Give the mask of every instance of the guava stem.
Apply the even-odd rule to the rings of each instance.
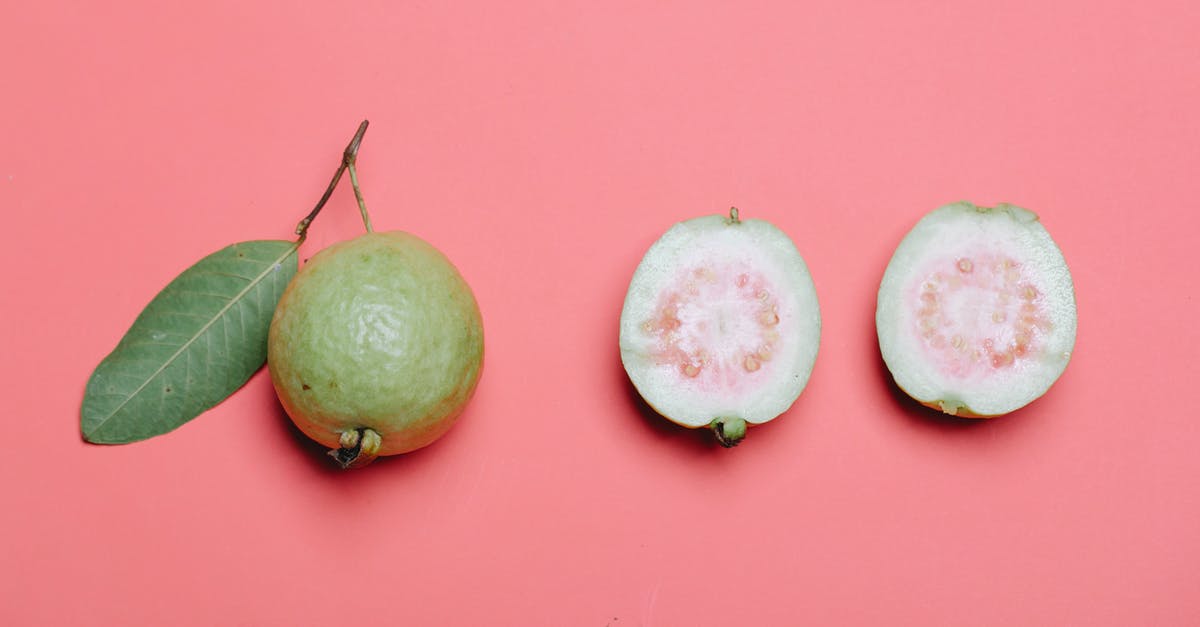
[[[363,120],[350,142],[344,150],[342,159],[333,177],[322,196],[312,211],[298,223],[295,233],[303,240],[311,223],[324,207],[340,180],[344,172],[354,164],[360,144],[369,124],[369,120]],[[355,183],[356,196],[359,200],[360,207],[362,207],[362,200]],[[353,169],[350,176],[355,179]]]
[[[347,165],[349,172],[353,189],[357,200],[366,231],[373,232],[372,226],[358,180],[357,173],[354,163],[352,162]]]
[[[744,439],[747,429],[747,424],[744,419],[737,417],[720,417],[713,420],[709,425],[718,441],[723,447],[730,448],[736,446]]]
[[[736,224],[740,223],[739,215],[739,211],[737,206],[731,207],[729,212],[730,220],[730,224]]]
[[[342,432],[339,439],[340,448],[331,450],[327,453],[336,460],[343,469],[362,467],[372,462],[378,455],[382,440],[378,433],[369,428],[360,428]]]

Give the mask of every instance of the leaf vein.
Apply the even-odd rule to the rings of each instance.
[[[123,401],[114,408],[101,420],[92,427],[91,433],[99,431],[115,416],[135,398],[154,380],[161,375],[201,336],[208,335],[207,331],[219,320],[223,320],[226,312],[243,298],[266,278],[275,272],[276,267],[297,250],[300,242],[296,242],[269,264],[218,311],[162,364],[156,369]],[[159,392],[160,406],[165,402],[164,394]]]

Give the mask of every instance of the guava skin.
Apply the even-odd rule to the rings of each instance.
[[[371,429],[379,435],[378,455],[401,454],[429,445],[448,431],[474,393],[481,373],[483,353],[482,317],[470,287],[449,260],[433,246],[411,234],[395,231],[371,233],[328,247],[312,257],[290,282],[275,311],[268,337],[268,366],[280,401],[297,427],[312,439],[334,450],[345,444],[343,433]]]

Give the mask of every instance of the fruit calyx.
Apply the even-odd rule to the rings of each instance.
[[[331,450],[327,453],[336,460],[343,469],[356,468],[364,466],[372,462],[378,456],[378,452],[382,443],[382,438],[377,432],[369,428],[360,428],[342,432],[339,441],[340,448]]]
[[[740,224],[739,211],[736,206],[732,206],[729,211],[729,218],[727,222],[732,225],[736,225]]]
[[[744,439],[747,429],[747,424],[744,419],[737,417],[718,417],[709,424],[709,428],[713,431],[718,442],[725,448],[731,448],[736,446]]]

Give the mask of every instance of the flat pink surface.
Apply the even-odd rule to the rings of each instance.
[[[1196,412],[1200,143],[1200,5],[1193,2],[522,3],[60,2],[11,2],[0,20],[0,209],[2,213],[0,343],[6,451],[0,456],[0,624],[9,625],[1062,625],[1198,625],[1200,616],[1200,412]],[[122,448],[85,445],[77,433],[84,382],[149,299],[184,266],[236,239],[284,238],[319,195],[360,118],[373,121],[359,158],[375,226],[413,231],[448,253],[474,287],[485,317],[488,356],[482,384],[464,419],[434,447],[351,473],[338,472],[289,425],[264,371],[225,403],[169,435]],[[645,249],[674,222],[734,205],[789,232],[813,269],[825,325],[811,385],[791,410],[730,452],[645,412],[628,384],[617,355],[617,322],[628,279]],[[873,326],[875,289],[895,244],[924,212],[956,199],[1019,204],[1037,211],[1072,265],[1081,315],[1076,354],[1064,376],[1044,398],[1011,416],[981,423],[944,419],[898,396],[880,362]],[[316,223],[303,255],[362,231],[348,185]]]

